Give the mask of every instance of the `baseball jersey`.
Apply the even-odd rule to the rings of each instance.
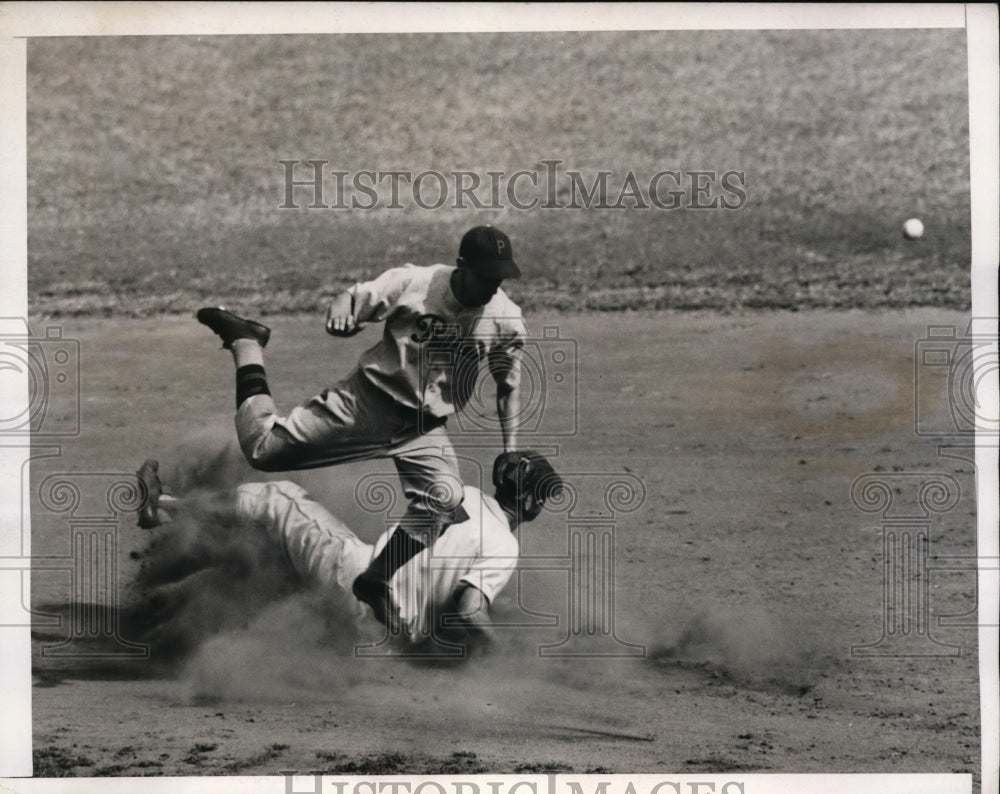
[[[348,290],[352,294],[354,319],[360,324],[385,320],[383,339],[360,357],[359,368],[368,381],[403,405],[439,418],[447,417],[464,406],[472,396],[482,360],[488,361],[490,373],[499,384],[517,390],[521,376],[520,355],[527,334],[520,309],[501,289],[483,306],[470,308],[461,304],[451,290],[450,280],[455,268],[447,265],[417,266],[408,264],[384,272],[374,280],[357,284]]]
[[[518,541],[510,529],[509,521],[497,502],[474,487],[466,486],[463,506],[470,517],[466,521],[450,525],[431,547],[421,552],[400,568],[390,579],[391,599],[401,631],[411,640],[418,640],[430,635],[436,610],[446,610],[452,604],[455,590],[465,582],[481,591],[491,602],[507,583],[516,567],[519,549]],[[375,555],[385,546],[391,534],[388,530],[378,540],[375,547]]]

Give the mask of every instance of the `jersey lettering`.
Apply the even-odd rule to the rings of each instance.
[[[438,342],[453,342],[458,340],[460,328],[457,324],[448,323],[442,316],[434,314],[422,314],[414,321],[417,329],[410,337],[412,341],[419,344],[429,341]]]

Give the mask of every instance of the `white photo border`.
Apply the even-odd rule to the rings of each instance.
[[[374,32],[571,31],[673,29],[965,28],[968,42],[972,229],[972,314],[976,317],[997,318],[997,264],[1000,259],[1000,156],[1000,72],[998,68],[997,6],[990,4],[861,4],[857,5],[697,4],[514,4],[492,3],[437,4],[289,3],[10,3],[0,4],[0,206],[0,266],[4,287],[0,292],[0,317],[27,317],[26,39],[37,36],[209,35]],[[983,791],[996,792],[1000,746],[997,671],[1000,667],[996,626],[1000,601],[996,439],[977,439],[979,559],[981,739]],[[3,651],[0,655],[0,691],[4,692],[0,739],[0,776],[21,779],[31,774],[31,691],[30,630],[25,628],[2,628]],[[30,516],[21,515],[21,471],[28,457],[27,446],[0,445],[0,560],[31,556],[20,526],[30,526]],[[851,791],[966,791],[960,776],[922,775],[851,775]],[[840,775],[745,775],[748,791],[840,791]],[[233,788],[234,779],[146,778],[144,790],[212,791]],[[53,781],[23,779],[0,781],[2,787],[24,792],[92,790],[90,779]],[[0,624],[5,623],[3,609],[17,608],[29,585],[0,565]],[[0,384],[0,401],[6,407],[27,404],[27,382],[6,376]],[[279,778],[241,778],[239,791],[284,791],[286,782]],[[130,791],[135,783],[126,778],[101,780],[102,791]],[[997,393],[992,389],[980,395],[989,416],[997,416]]]

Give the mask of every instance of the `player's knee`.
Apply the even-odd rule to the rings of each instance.
[[[265,491],[268,483],[255,482],[241,484],[235,490],[235,501],[237,516],[244,521],[253,522],[260,511],[261,506],[265,501]]]
[[[264,472],[276,472],[289,470],[287,455],[268,451],[262,445],[258,444],[249,444],[241,446],[244,456],[248,463],[256,470]]]
[[[272,412],[264,420],[250,421],[238,414],[237,421],[237,436],[240,448],[246,461],[256,470],[264,472],[287,471],[298,467],[294,465],[296,453],[300,453],[285,435]]]
[[[236,499],[237,513],[242,519],[261,524],[276,523],[280,515],[286,511],[288,503],[304,498],[307,494],[302,487],[292,481],[274,481],[270,482],[257,482],[240,484],[236,489]]]
[[[262,472],[271,473],[283,471],[287,471],[288,468],[278,456],[247,456],[247,460],[254,469]]]

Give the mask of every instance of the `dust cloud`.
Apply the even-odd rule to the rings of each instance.
[[[832,645],[811,627],[806,617],[784,614],[758,607],[730,608],[714,606],[702,609],[685,620],[672,616],[671,625],[649,630],[648,658],[658,667],[697,667],[750,687],[780,688],[802,693],[812,688],[823,671],[837,662]]]
[[[640,649],[636,665],[623,672],[621,659],[543,659],[540,646],[558,644],[566,626],[515,626],[524,616],[508,591],[493,605],[499,641],[489,654],[465,658],[455,637],[440,636],[441,643],[403,649],[386,641],[385,630],[368,615],[361,618],[355,601],[303,589],[283,554],[259,529],[238,525],[232,491],[239,482],[257,477],[232,447],[206,454],[204,443],[170,457],[186,461],[184,468],[164,464],[160,469],[169,491],[183,498],[184,509],[175,511],[172,521],[151,533],[147,547],[135,555],[141,563],[132,586],[135,606],[129,610],[129,635],[151,646],[153,657],[180,681],[188,698],[203,701],[289,699],[308,691],[328,698],[368,684],[384,685],[388,680],[411,691],[435,691],[438,708],[447,707],[452,714],[475,713],[493,702],[529,709],[541,699],[558,714],[578,711],[581,691],[612,695],[615,687],[639,676],[670,674],[670,670],[696,670],[744,685],[807,691],[828,661],[823,643],[810,633],[806,622],[758,609],[704,608],[687,616],[675,610],[669,617],[636,615],[618,623],[620,634]],[[566,597],[563,584],[542,582],[533,595],[541,602],[552,602],[553,612]],[[391,665],[378,664],[380,657],[405,655]]]

